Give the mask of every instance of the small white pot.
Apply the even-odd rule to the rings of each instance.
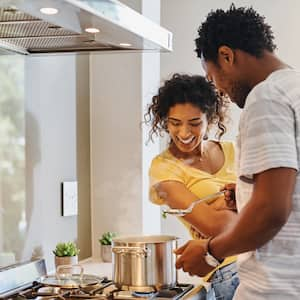
[[[59,265],[77,265],[78,263],[78,257],[77,255],[75,256],[67,256],[61,257],[55,256],[55,264],[56,270]]]
[[[112,249],[111,245],[101,245],[101,253],[102,261],[105,262],[112,262]]]

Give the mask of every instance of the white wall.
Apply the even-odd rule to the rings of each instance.
[[[142,226],[141,212],[142,208],[141,194],[142,190],[141,165],[142,150],[141,146],[142,140],[139,123],[140,117],[140,105],[141,81],[140,70],[141,56],[134,54],[94,54],[90,55],[91,117],[91,187],[92,237],[93,256],[99,256],[99,245],[98,240],[104,231],[115,231],[119,233],[140,233]]]
[[[149,179],[148,172],[153,156],[158,154],[160,150],[160,146],[159,139],[155,139],[154,142],[149,142],[149,127],[143,125],[142,138],[142,145],[143,149],[142,153],[143,197],[143,233],[146,234],[161,233],[161,227],[160,208],[152,204],[149,200]],[[152,96],[155,94],[159,86],[160,66],[160,53],[142,53],[142,102],[141,113],[142,111],[141,119],[143,120],[148,104],[151,103]],[[159,24],[160,22],[160,1],[143,1],[142,11],[144,16],[149,18]]]
[[[52,252],[57,242],[64,242],[77,240],[77,216],[61,217],[61,182],[66,181],[77,181],[77,160],[83,158],[86,152],[83,147],[79,157],[77,151],[77,92],[84,101],[86,89],[79,86],[87,83],[84,79],[77,85],[77,76],[78,58],[74,55],[56,55],[47,57],[30,57],[26,58],[25,79],[26,143],[26,212],[27,230],[25,238],[25,248],[23,254],[23,260],[33,257],[44,256],[47,261],[48,270],[52,270],[54,260]],[[88,192],[90,186],[83,181],[83,188],[79,182],[79,189],[83,191],[80,195],[85,203],[89,204]],[[90,247],[87,243],[79,245],[88,257],[90,253]],[[90,173],[88,164],[85,171],[79,170],[82,177],[86,171]],[[79,133],[89,135],[89,132],[83,129]],[[80,70],[82,76],[86,76],[84,68]],[[89,231],[85,231],[86,241],[88,241]],[[81,58],[81,64],[86,65],[88,61],[84,62],[84,58]],[[82,101],[78,101],[78,106],[82,105]],[[81,126],[85,122],[81,120]],[[87,111],[83,109],[82,114]],[[88,97],[86,101],[88,106]]]
[[[257,0],[247,1],[215,0],[206,1],[192,0],[183,1],[179,0],[161,0],[161,25],[173,32],[174,36],[174,51],[171,53],[163,53],[161,56],[161,80],[165,80],[174,72],[182,72],[194,74],[204,74],[199,60],[194,51],[195,48],[194,41],[197,35],[197,29],[211,10],[219,8],[227,9],[233,1],[238,6],[252,6],[260,13],[266,16],[266,20],[273,28],[275,37],[275,41],[278,46],[278,55],[286,62],[298,68],[300,67],[300,62],[299,49],[300,43],[297,37],[300,36],[299,16],[300,6],[300,2],[296,0],[271,0],[261,1]],[[184,238],[188,238],[186,231],[180,223],[174,218],[168,217],[167,220],[162,220],[162,231],[165,233],[173,233]],[[223,137],[226,139],[234,140],[237,132],[237,126],[240,112],[236,106],[232,105],[230,114],[232,121],[228,127],[228,133]],[[165,140],[161,143],[165,146]]]
[[[98,240],[104,231],[116,231],[119,235],[126,234],[147,234],[160,232],[160,210],[149,203],[148,194],[148,170],[151,157],[159,152],[159,144],[145,146],[146,133],[141,124],[143,119],[144,109],[151,96],[158,86],[159,80],[159,53],[140,53],[112,53],[92,54],[90,58],[91,104],[91,171],[92,211],[92,232],[93,256],[98,257],[100,252]],[[150,17],[159,19],[159,1],[137,1],[122,1],[126,4]]]

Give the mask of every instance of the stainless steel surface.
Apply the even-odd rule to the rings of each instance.
[[[40,278],[41,277],[46,275],[46,267],[44,259],[40,260],[10,266],[10,267],[0,269],[0,298],[5,296],[5,294],[9,294],[20,289],[20,288],[24,288],[32,284],[32,282]]]
[[[135,51],[139,50],[172,51],[172,33],[165,29],[118,1],[114,0],[22,0],[2,0],[0,3],[0,48],[8,49],[20,53],[25,54],[44,53],[98,51],[118,50]],[[58,13],[54,15],[46,15],[40,12],[42,7],[52,7],[58,9]],[[99,29],[100,33],[88,33],[84,30],[91,27]],[[120,43],[128,43],[132,46],[121,46]]]
[[[101,300],[99,299],[107,300],[120,299],[118,300],[133,299],[189,299],[189,294],[193,292],[194,285],[188,284],[177,284],[175,287],[167,289],[162,289],[158,292],[146,293],[141,293],[130,291],[123,291],[118,289],[112,282],[108,282],[100,287],[97,291],[86,292],[82,289],[64,290],[65,289],[55,288],[34,286],[31,288],[21,292],[17,295],[14,295],[8,298],[10,300],[24,300],[28,299],[45,300],[55,299],[66,300],[90,300],[88,299]]]
[[[222,191],[207,196],[199,199],[191,203],[189,207],[185,209],[174,209],[174,208],[166,210],[163,210],[163,213],[166,214],[174,215],[179,216],[184,216],[187,214],[191,213],[195,206],[200,203],[205,202],[209,203],[214,202],[210,200],[215,200],[219,197],[224,195],[224,192]]]
[[[97,276],[93,275],[85,274],[79,275],[81,274],[73,274],[71,275],[66,277],[62,279],[61,278],[59,279],[55,276],[51,276],[51,275],[41,279],[39,282],[47,286],[51,286],[58,287],[66,289],[71,289],[81,287],[95,286],[101,282],[101,278]]]
[[[192,295],[195,289],[193,285],[189,284],[177,284],[171,287],[163,288],[157,291],[153,291],[150,293],[143,293],[132,290],[121,290],[110,280],[105,277],[101,278],[101,282],[95,286],[87,287],[79,286],[70,290],[60,286],[50,286],[40,283],[39,277],[35,280],[38,275],[44,276],[44,268],[40,266],[44,265],[44,259],[36,262],[31,262],[26,264],[22,264],[22,272],[20,272],[20,265],[12,266],[10,269],[1,269],[2,275],[6,274],[7,271],[10,270],[10,274],[13,274],[15,279],[24,272],[27,274],[26,279],[26,284],[29,279],[34,279],[34,281],[25,285],[19,286],[18,282],[13,280],[13,278],[9,275],[9,281],[15,284],[12,289],[4,290],[4,293],[0,293],[0,300],[24,300],[28,299],[45,300],[59,299],[62,300],[84,300],[92,299],[96,300],[131,299],[189,299],[189,294]],[[1,276],[0,287],[3,288],[3,283],[7,282],[5,276]],[[156,242],[156,246],[160,244]],[[33,266],[37,266],[34,269]],[[40,270],[37,273],[36,270]]]
[[[160,235],[153,235],[151,236],[134,236],[117,238],[113,239],[112,249],[113,253],[113,280],[117,287],[121,289],[126,289],[141,292],[149,292],[154,290],[158,290],[164,287],[172,287],[176,285],[177,281],[177,272],[175,266],[176,256],[172,251],[177,248],[177,237]]]
[[[147,293],[142,293],[127,291],[117,291],[113,293],[113,299],[142,299],[140,300],[147,299],[179,299],[183,297],[189,293],[192,289],[194,285],[188,284],[179,284],[172,288],[166,289],[161,289],[161,290],[157,292]]]
[[[46,286],[57,287],[64,289],[69,289],[91,287],[95,286],[100,284],[104,279],[94,275],[85,274],[82,265],[79,264],[75,265],[61,265],[57,267],[55,275],[46,276],[37,281]]]

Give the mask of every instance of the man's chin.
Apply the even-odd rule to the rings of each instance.
[[[237,99],[239,100],[232,98],[230,98],[230,101],[235,104],[240,108],[243,109],[245,105],[245,100]]]

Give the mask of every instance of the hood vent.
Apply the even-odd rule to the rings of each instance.
[[[135,51],[139,50],[162,51],[172,51],[172,34],[167,30],[161,27],[118,1],[110,0],[0,0],[0,47],[9,50],[24,54],[34,54],[68,52],[112,51]],[[40,11],[44,8],[49,8],[56,9],[56,14],[45,14]],[[87,30],[98,31],[90,34]]]

